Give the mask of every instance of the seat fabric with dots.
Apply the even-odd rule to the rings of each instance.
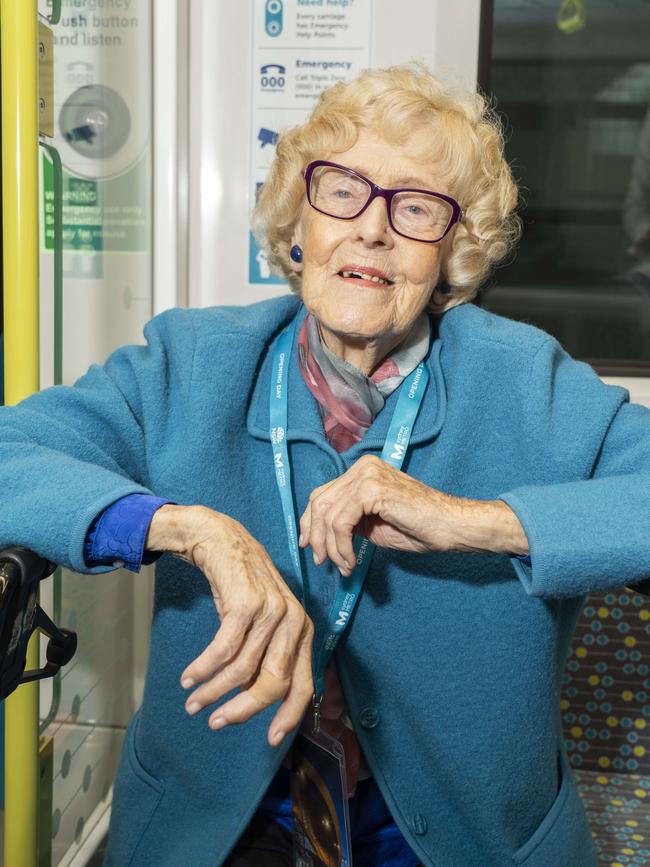
[[[587,596],[577,624],[565,670],[561,704],[562,722],[568,755],[591,826],[600,864],[616,867],[650,864],[650,598],[626,588],[603,595]]]

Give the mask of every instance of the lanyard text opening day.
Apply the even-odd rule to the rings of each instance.
[[[306,605],[303,577],[298,540],[298,526],[291,489],[291,470],[286,436],[288,412],[287,384],[289,363],[293,346],[296,324],[295,319],[280,335],[275,351],[270,392],[270,430],[276,479],[282,505],[290,552],[302,596],[302,604]],[[314,698],[315,728],[318,729],[320,704],[324,687],[325,668],[341,636],[348,624],[361,593],[375,547],[367,538],[354,537],[353,545],[357,559],[350,577],[341,578],[328,618],[328,631],[318,654],[314,672],[315,693]],[[405,458],[414,424],[429,380],[429,370],[421,361],[402,384],[381,455],[381,459],[400,470]]]

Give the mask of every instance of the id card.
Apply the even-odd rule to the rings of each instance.
[[[346,772],[344,750],[339,742],[321,730],[308,736],[300,732],[293,743],[291,782],[291,790],[293,825],[293,867],[352,867],[348,807],[346,792]]]

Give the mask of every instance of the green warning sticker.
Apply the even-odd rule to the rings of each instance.
[[[150,215],[142,203],[147,201],[148,165],[146,156],[130,170],[117,178],[98,180],[80,178],[63,169],[63,250],[68,251],[91,252],[149,252]],[[43,250],[50,251],[54,249],[54,223],[55,219],[53,169],[50,160],[43,154],[42,162],[43,174]]]
[[[97,185],[97,181],[77,178],[73,177],[69,177],[68,184],[68,191],[67,204],[71,205],[88,206],[94,206],[98,205]]]

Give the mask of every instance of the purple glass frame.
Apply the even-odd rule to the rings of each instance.
[[[320,213],[342,220],[353,220],[360,216],[378,196],[386,201],[388,222],[392,230],[402,237],[423,243],[439,243],[458,222],[462,219],[463,215],[461,207],[452,197],[432,191],[414,188],[406,188],[384,189],[360,173],[346,166],[323,160],[319,160],[309,163],[305,171],[306,195],[310,206]],[[370,188],[371,192],[364,206],[353,216],[344,217],[330,214],[317,207],[311,200],[310,191],[311,178],[315,169],[321,166],[327,166],[343,170],[365,182]],[[434,196],[444,201],[452,207],[452,215],[448,224],[441,236],[434,240],[427,240],[410,236],[398,230],[393,223],[392,216],[392,200],[395,195],[402,192],[421,193]]]

